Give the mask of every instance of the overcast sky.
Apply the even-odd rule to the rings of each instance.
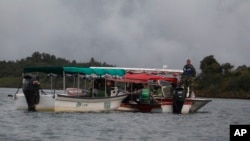
[[[30,56],[36,51],[53,55],[78,62],[88,62],[91,57],[98,61],[123,67],[141,67],[160,68],[164,65],[168,65],[168,68],[177,69],[181,69],[189,57],[195,66],[199,70],[200,62],[204,57],[211,55],[221,64],[229,62],[236,67],[242,65],[250,66],[250,0],[0,0],[0,60],[16,60]]]

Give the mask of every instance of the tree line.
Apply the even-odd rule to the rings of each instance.
[[[201,73],[199,73],[195,79],[195,83],[194,88],[197,96],[208,97],[235,98],[250,98],[250,67],[243,65],[236,68],[229,63],[219,64],[217,60],[212,55],[206,57],[200,61],[200,67]],[[84,63],[79,63],[74,60],[70,61],[63,58],[59,58],[55,56],[46,53],[34,52],[31,56],[26,58],[14,61],[0,61],[0,87],[10,87],[15,88],[20,86],[22,79],[21,80],[22,71],[24,67],[49,66],[76,66],[83,67],[98,66],[102,66],[111,67],[116,65],[111,65],[104,62],[103,63],[95,60],[94,58],[90,58],[90,60]],[[45,89],[51,87],[45,83],[44,85]],[[45,81],[44,79],[39,81]]]
[[[200,65],[201,73],[196,77],[195,82],[195,89],[199,96],[208,97],[213,97],[232,98],[250,98],[250,68],[245,65],[240,66],[236,68],[234,68],[234,66],[229,63],[219,64],[212,54],[209,56],[205,57],[200,63]]]
[[[20,86],[21,79],[22,73],[24,67],[39,67],[43,66],[44,67],[49,66],[47,67],[56,66],[58,67],[63,66],[72,66],[85,67],[96,66],[111,67],[115,65],[112,65],[105,63],[107,62],[102,62],[96,61],[93,57],[88,61],[84,63],[77,63],[75,60],[71,61],[67,60],[63,58],[57,57],[55,55],[51,55],[46,53],[34,52],[30,57],[26,57],[26,58],[14,61],[0,61],[0,65],[1,69],[0,70],[0,87],[11,87],[15,88]],[[45,88],[48,87],[45,84]],[[46,81],[44,80],[39,80],[42,81]]]

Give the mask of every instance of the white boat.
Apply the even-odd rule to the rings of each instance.
[[[212,100],[200,98],[191,98],[187,101],[190,101],[192,104],[190,111],[192,113],[196,112],[203,107],[208,103],[212,101]]]
[[[200,98],[186,98],[184,101],[183,108],[182,106],[181,113],[184,114],[193,113],[198,112],[198,110],[205,106],[208,103],[212,101],[212,100]],[[152,108],[151,112],[162,113],[172,113],[173,111],[173,99],[171,98],[164,98],[164,102],[160,102],[159,104],[161,105],[158,109],[158,107],[156,108]]]
[[[135,112],[136,111],[147,112],[174,113],[176,108],[181,108],[181,109],[180,113],[185,114],[192,113],[196,112],[203,107],[208,103],[212,101],[208,99],[196,98],[194,93],[192,93],[192,97],[190,98],[185,98],[187,94],[184,94],[184,89],[180,90],[181,94],[185,95],[185,96],[180,107],[176,106],[175,100],[173,97],[174,94],[173,89],[177,89],[176,88],[178,79],[176,78],[177,74],[181,74],[182,70],[163,69],[159,69],[135,68],[115,68],[118,69],[125,69],[128,73],[124,75],[122,79],[113,79],[113,81],[117,81],[135,84],[146,83],[148,83],[148,85],[156,85],[160,86],[160,95],[158,94],[154,95],[150,102],[146,104],[138,102],[134,99],[138,99],[138,95],[137,98],[135,96],[132,91],[129,100],[123,101],[118,109],[118,110],[125,111],[131,111]],[[164,81],[168,83],[169,84],[165,85],[160,84],[161,80],[163,83]],[[175,88],[173,88],[173,83],[175,86]],[[95,68],[100,68],[98,67],[92,67]]]
[[[55,112],[69,112],[73,111],[74,112],[99,112],[115,110],[115,109],[119,108],[120,105],[122,101],[128,95],[121,95],[109,97],[100,98],[98,97],[93,98],[91,97],[86,97],[70,96],[66,94],[58,94],[56,99],[55,102]]]
[[[83,90],[79,88],[79,78],[80,74],[83,75],[91,75],[93,74],[99,76],[107,75],[112,76],[120,76],[124,75],[125,71],[123,70],[101,69],[82,68],[76,67],[30,67],[28,68],[24,68],[24,73],[31,73],[35,72],[50,73],[61,75],[63,76],[63,89],[64,89],[63,93],[46,94],[43,90],[39,90],[39,102],[37,102],[32,110],[37,111],[44,111],[67,112],[94,112],[109,111],[117,109],[120,106],[121,102],[127,95],[123,93],[119,93],[113,94],[109,96],[105,91],[104,95],[100,96],[94,96],[91,92],[91,95],[84,95],[88,92],[85,91],[83,95]],[[27,103],[27,99],[24,92],[20,92],[16,94],[15,93],[14,98],[15,104],[17,109],[30,109],[31,106]],[[78,88],[73,88],[65,89],[65,78],[66,74],[77,74],[77,82]],[[29,81],[31,80],[25,80],[22,82]],[[35,93],[30,94],[35,96]]]
[[[35,109],[38,111],[75,112],[95,112],[115,110],[126,111],[156,112],[168,113],[172,113],[175,108],[174,100],[169,88],[163,85],[161,87],[161,95],[153,95],[154,102],[145,104],[137,103],[130,99],[129,101],[125,102],[127,96],[127,92],[118,91],[118,87],[113,87],[111,91],[106,93],[106,78],[105,81],[105,92],[102,92],[101,98],[100,96],[89,95],[87,91],[79,88],[80,75],[90,75],[101,76],[105,75],[114,76],[119,76],[119,78],[108,77],[108,80],[112,80],[116,82],[125,82],[125,89],[126,87],[126,83],[147,83],[151,80],[161,80],[163,79],[167,81],[174,82],[178,79],[174,77],[169,77],[158,75],[159,74],[181,74],[181,70],[160,69],[130,68],[102,67],[81,68],[77,67],[33,67],[31,68],[24,68],[24,73],[40,72],[45,73],[51,73],[63,76],[63,91],[58,92],[56,91],[52,94],[45,93],[40,89],[40,98],[39,102],[35,105]],[[192,98],[185,98],[181,107],[181,113],[185,114],[190,113],[196,112],[212,100],[197,98],[193,96]],[[17,109],[26,109],[28,108],[26,100],[23,91],[14,95],[15,104]],[[77,88],[65,88],[65,76],[68,74],[73,74],[77,76],[76,79]],[[136,74],[129,77],[124,73],[129,71],[129,74]],[[131,92],[129,96],[133,96]]]
[[[36,107],[35,107],[37,111],[54,111],[55,102],[55,98],[53,98],[53,95],[49,94],[40,94],[40,100],[38,104],[36,104]],[[28,105],[27,104],[26,99],[23,92],[19,92],[21,93],[18,93],[13,96],[16,108],[16,109],[21,110],[26,110],[28,109]]]
[[[40,94],[40,100],[38,104],[36,104],[36,111],[45,111],[66,112],[96,112],[109,111],[114,110],[120,107],[121,101],[128,95],[121,95],[109,97],[102,97],[104,98],[96,97],[85,97],[73,96],[66,94],[56,94],[56,98],[52,98],[54,96],[49,94],[47,95],[42,94],[41,96]],[[24,110],[28,109],[28,105],[27,105],[25,97],[23,93],[19,93],[15,95],[15,104],[16,108],[20,110]]]

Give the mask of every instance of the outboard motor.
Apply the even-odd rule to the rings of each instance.
[[[25,74],[23,78],[23,92],[25,96],[28,107],[28,111],[36,111],[35,106],[35,105],[39,103],[40,98],[39,91],[40,84],[38,80],[39,78],[35,75],[29,74]]]
[[[181,114],[181,111],[184,103],[185,97],[184,88],[178,87],[174,90],[173,99],[173,113]]]

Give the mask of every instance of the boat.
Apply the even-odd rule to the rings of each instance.
[[[66,94],[58,94],[56,99],[55,106],[55,112],[63,112],[67,111],[82,112],[98,112],[115,110],[115,109],[119,108],[120,105],[122,101],[127,95],[122,95],[110,97],[100,97],[102,98],[97,97],[93,98],[91,97],[85,98],[87,97],[69,96]]]
[[[106,84],[103,90],[99,90],[99,93],[93,93],[94,91],[83,89],[80,88],[80,77],[83,76],[86,81],[86,76],[89,76],[89,78],[92,82],[96,82],[98,80],[105,80],[106,75],[109,77],[119,77],[124,75],[125,71],[121,69],[98,69],[78,67],[27,67],[23,69],[23,92],[18,91],[13,97],[14,97],[15,104],[17,109],[27,109],[30,111],[44,111],[67,112],[96,112],[111,111],[117,109],[120,105],[123,99],[127,97],[127,93],[111,94],[106,93]],[[44,92],[41,88],[36,90],[33,88],[34,82],[38,82],[36,81],[37,75],[31,73],[43,73],[48,74],[51,76],[61,76],[63,83],[63,89],[58,92],[54,89],[54,93],[48,93]],[[66,88],[66,77],[68,76],[74,79],[74,86],[76,83],[76,87]],[[51,84],[53,79],[52,77],[51,77]],[[92,90],[94,89],[94,84]]]
[[[137,100],[140,99],[139,94],[134,94],[137,93],[133,90],[131,90],[129,97],[124,100],[118,110],[125,111],[130,111],[137,112],[135,111],[145,112],[149,112],[172,113],[181,113],[183,114],[194,113],[203,107],[208,103],[212,101],[212,100],[200,98],[195,97],[194,91],[192,92],[192,96],[189,98],[186,97],[186,93],[184,92],[184,88],[177,86],[178,80],[178,75],[182,74],[182,70],[165,69],[149,68],[115,68],[118,69],[125,69],[127,73],[123,77],[119,79],[108,79],[110,80],[135,85],[141,84],[142,85],[146,83],[151,89],[156,86],[158,87],[158,90],[152,90],[154,93],[150,98],[148,103],[141,103]],[[94,68],[101,68],[99,67],[91,67]]]

